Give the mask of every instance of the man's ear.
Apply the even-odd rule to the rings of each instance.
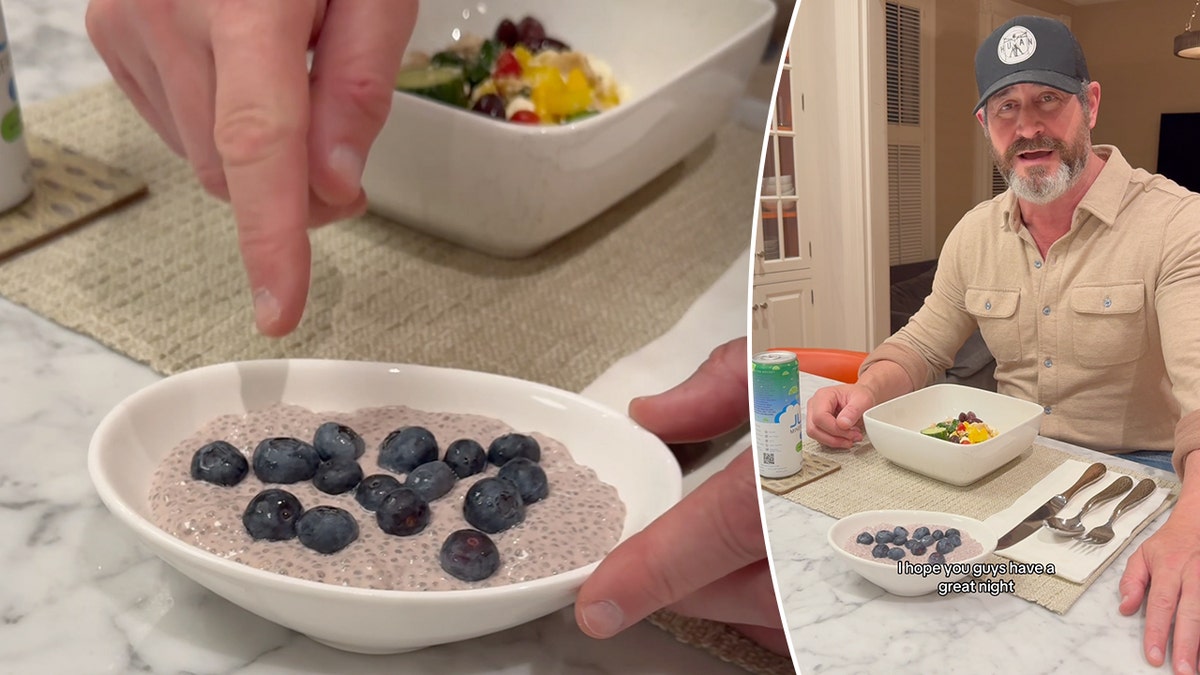
[[[1094,128],[1098,117],[1098,112],[1101,95],[1101,88],[1098,82],[1092,81],[1087,85],[1088,95],[1091,104],[1089,124],[1089,129]]]

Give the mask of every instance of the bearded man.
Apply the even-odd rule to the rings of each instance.
[[[1090,80],[1082,49],[1063,23],[1050,19],[1023,15],[998,28],[980,45],[975,62],[979,99],[974,111],[1009,190],[967,212],[945,241],[929,297],[908,324],[868,355],[856,384],[822,388],[808,401],[808,436],[832,448],[846,448],[863,439],[859,424],[863,412],[874,405],[933,383],[951,364],[956,351],[977,327],[996,360],[997,391],[1043,405],[1042,435],[1177,472],[1183,481],[1181,495],[1166,523],[1133,554],[1122,578],[1120,612],[1133,615],[1147,600],[1144,651],[1149,663],[1162,665],[1174,619],[1174,672],[1194,672],[1200,645],[1200,453],[1191,452],[1200,447],[1200,196],[1161,176],[1131,167],[1115,147],[1091,143],[1101,98],[1101,85]]]

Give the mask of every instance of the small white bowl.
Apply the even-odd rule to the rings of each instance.
[[[684,4],[668,0],[615,0],[587,3],[552,0],[489,0],[481,3],[423,2],[409,49],[433,53],[452,43],[455,31],[491,37],[498,22],[506,16],[515,21],[529,13],[542,21],[548,34],[609,64],[617,81],[627,86],[632,97],[613,109],[572,124],[552,127],[507,123],[403,93],[394,93],[390,114],[369,155],[362,182],[372,211],[405,225],[491,255],[514,258],[529,255],[590,220],[685,157],[727,120],[765,49],[776,8],[773,0],[695,0]]]
[[[902,467],[947,483],[960,486],[971,484],[1019,456],[1031,445],[1039,431],[1044,412],[1040,405],[987,390],[953,384],[939,384],[927,387],[875,406],[863,414],[866,433],[872,445],[883,457]],[[997,432],[997,436],[977,444],[961,445],[924,435],[921,429],[969,410]]]
[[[659,439],[623,415],[573,393],[500,375],[413,365],[323,360],[265,360],[208,366],[169,377],[132,394],[105,416],[92,437],[88,457],[89,474],[103,503],[150,550],[189,578],[249,611],[339,649],[364,653],[396,653],[496,632],[544,616],[572,603],[579,587],[596,567],[595,563],[543,579],[500,587],[446,591],[384,591],[339,586],[284,576],[225,559],[181,541],[152,524],[147,499],[152,473],[163,456],[209,421],[221,415],[261,409],[283,402],[319,411],[351,411],[365,407],[405,405],[423,410],[481,414],[501,419],[514,428],[538,431],[562,442],[577,462],[592,467],[600,479],[614,486],[627,508],[622,540],[639,531],[679,500],[682,488],[680,468],[670,451]]]
[[[892,594],[902,596],[920,596],[936,591],[940,583],[954,583],[970,575],[969,571],[959,569],[960,565],[970,566],[983,560],[995,550],[998,535],[984,523],[973,518],[944,512],[913,510],[875,510],[856,513],[838,520],[828,531],[827,540],[837,554],[856,573]],[[882,524],[905,525],[918,522],[934,529],[956,528],[982,545],[982,552],[957,562],[958,566],[952,567],[956,571],[948,577],[945,573],[915,574],[901,574],[897,561],[860,558],[843,547],[846,540],[869,528]]]

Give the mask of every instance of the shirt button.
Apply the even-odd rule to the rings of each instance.
[[[1049,306],[1045,306],[1042,310],[1043,315],[1049,316],[1051,313],[1051,309]]]
[[[1042,263],[1040,260],[1036,260],[1034,263],[1035,268],[1039,269],[1042,267]]]
[[[1110,298],[1106,297],[1103,302],[1103,307],[1107,308],[1111,307],[1112,302]]]
[[[1052,359],[1048,358],[1044,360],[1044,366],[1049,369],[1052,365]]]
[[[992,305],[991,305],[990,301],[986,301],[985,304],[985,310],[989,310],[990,311]]]

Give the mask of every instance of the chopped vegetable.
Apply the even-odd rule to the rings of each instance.
[[[519,23],[503,18],[491,39],[465,35],[455,44],[430,56],[416,52],[408,54],[396,82],[397,90],[428,97],[498,119],[521,123],[564,124],[578,121],[619,105],[624,95],[606,64],[581,52],[572,51],[564,42],[546,35],[544,28],[536,18],[525,16]]]
[[[962,412],[956,417],[948,418],[922,429],[921,433],[928,436],[960,444],[976,444],[987,440],[998,435],[993,429],[975,416],[974,412]]]

